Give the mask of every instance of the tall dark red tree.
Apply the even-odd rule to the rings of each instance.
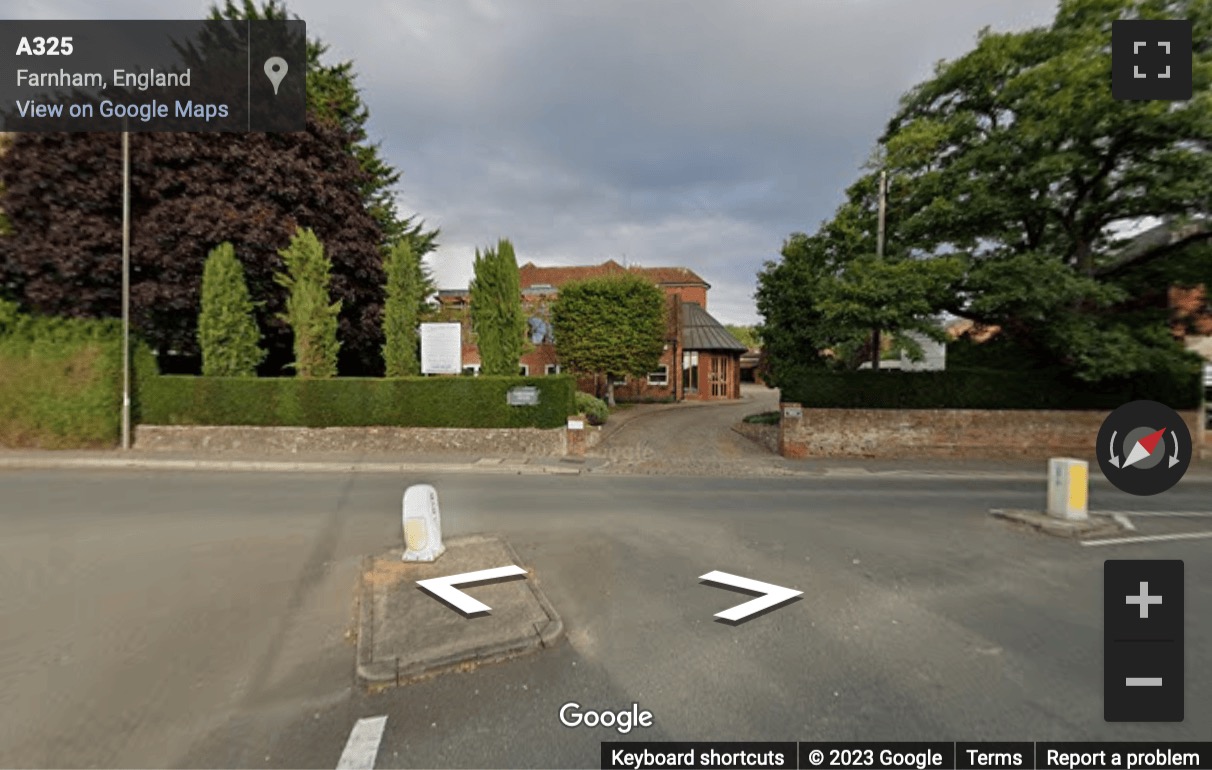
[[[346,149],[350,137],[331,123],[309,118],[306,132],[284,134],[217,134],[177,133],[131,134],[132,322],[136,331],[163,355],[195,355],[201,277],[206,254],[219,243],[230,240],[245,269],[270,354],[262,372],[276,375],[291,358],[289,329],[279,318],[286,296],[272,277],[283,268],[278,254],[298,226],[311,228],[322,241],[333,264],[332,299],[341,301],[342,374],[376,373],[382,370],[380,321],[384,280],[380,250],[382,229],[363,204],[365,173]],[[10,134],[0,157],[0,208],[11,221],[11,234],[0,237],[0,290],[37,313],[87,317],[117,317],[121,306],[121,183],[120,138],[117,134]]]

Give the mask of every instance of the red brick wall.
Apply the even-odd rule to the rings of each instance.
[[[707,308],[707,291],[706,287],[700,286],[664,286],[663,288],[668,296],[679,296],[685,302],[695,302],[705,309]]]
[[[1053,456],[1068,455],[1094,461],[1095,439],[1107,412],[1023,410],[1006,411],[982,410],[810,409],[791,403],[783,403],[780,425],[780,452],[787,457],[859,457],[904,458],[921,457],[971,459],[1045,459]],[[1197,435],[1195,412],[1183,412],[1193,438]],[[788,416],[788,408],[801,410],[802,417]]]

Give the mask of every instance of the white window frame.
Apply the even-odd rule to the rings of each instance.
[[[650,372],[647,376],[647,383],[649,386],[664,387],[669,387],[669,366],[665,364],[661,364],[656,371]],[[654,381],[653,375],[659,375],[664,379]]]
[[[614,377],[611,381],[611,384],[615,386],[626,386],[628,383],[628,378],[624,375]]]
[[[558,364],[549,364],[545,365],[545,375],[550,376],[557,375],[561,373],[560,365]]]
[[[524,363],[519,363],[519,376],[525,377],[529,377],[530,375],[529,365]]]
[[[462,372],[468,369],[472,369],[473,376],[479,376],[481,369],[480,364],[470,364],[462,366]]]

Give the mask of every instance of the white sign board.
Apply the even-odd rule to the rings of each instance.
[[[906,332],[906,336],[910,337],[921,346],[924,357],[919,361],[913,361],[905,350],[900,352],[901,371],[940,371],[945,370],[946,358],[946,345],[935,341],[924,335],[916,332]]]
[[[423,374],[460,374],[462,370],[461,324],[457,323],[422,323],[420,327],[421,353],[421,368]]]
[[[1212,364],[1206,364],[1204,368],[1204,385],[1208,388],[1212,388]]]

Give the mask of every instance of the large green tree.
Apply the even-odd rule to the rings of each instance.
[[[898,184],[896,228],[890,237],[932,258],[959,258],[968,264],[964,279],[948,310],[996,326],[1042,357],[1060,362],[1082,379],[1096,380],[1184,366],[1180,349],[1164,332],[1164,299],[1148,324],[1124,307],[1135,302],[1132,273],[1149,266],[1162,266],[1212,236],[1212,3],[1207,0],[1062,0],[1052,26],[1015,33],[982,32],[973,51],[938,68],[934,77],[907,93],[881,140],[888,169]],[[1111,25],[1116,19],[1133,18],[1189,18],[1194,24],[1194,98],[1186,102],[1118,101],[1111,95]],[[1132,231],[1158,220],[1165,225],[1155,238],[1128,241]],[[1163,267],[1155,290],[1162,298],[1173,275]]]
[[[1186,370],[1191,362],[1167,330],[1166,288],[1189,280],[1212,233],[1212,0],[1061,0],[1052,25],[1015,33],[982,32],[972,52],[937,67],[935,75],[906,94],[881,139],[870,170],[851,187],[837,215],[812,236],[796,236],[785,245],[782,261],[768,263],[759,280],[758,300],[765,319],[763,331],[774,372],[824,363],[819,351],[861,348],[862,327],[912,329],[938,310],[999,327],[1026,364],[1054,365],[1089,381]],[[1116,101],[1111,94],[1110,29],[1115,19],[1136,18],[1190,18],[1195,28],[1194,98],[1185,102]],[[887,199],[887,249],[884,261],[874,260],[877,201],[876,169],[887,170],[892,183]],[[1155,232],[1133,239],[1138,231],[1158,222]]]
[[[419,374],[418,345],[418,307],[423,289],[417,268],[417,259],[407,239],[402,239],[391,247],[385,261],[385,271],[387,279],[383,318],[385,342],[383,352],[387,377],[398,377]]]
[[[527,325],[521,302],[521,292],[519,271],[513,246],[508,240],[501,239],[496,248],[487,248],[483,253],[476,251],[474,263],[474,275],[470,287],[470,310],[472,329],[475,335],[480,356],[482,373],[489,375],[516,375],[519,370],[519,360],[524,351]]]
[[[250,296],[242,267],[231,244],[224,242],[210,251],[205,264],[202,281],[201,306],[198,322],[199,343],[202,355],[202,374],[208,376],[255,376],[257,366],[265,359],[265,352],[260,346],[261,335],[254,313],[255,306]]]
[[[280,252],[287,272],[276,275],[276,279],[288,292],[284,317],[293,331],[295,358],[293,367],[300,378],[331,378],[337,375],[337,358],[340,345],[337,337],[338,321],[341,301],[331,302],[329,290],[331,263],[325,255],[323,245],[310,229],[299,228],[288,246]]]
[[[556,352],[562,367],[569,371],[607,376],[607,404],[614,405],[613,378],[620,375],[642,376],[656,369],[664,348],[668,309],[664,293],[656,284],[641,276],[630,274],[569,282],[561,287],[551,313]]]

